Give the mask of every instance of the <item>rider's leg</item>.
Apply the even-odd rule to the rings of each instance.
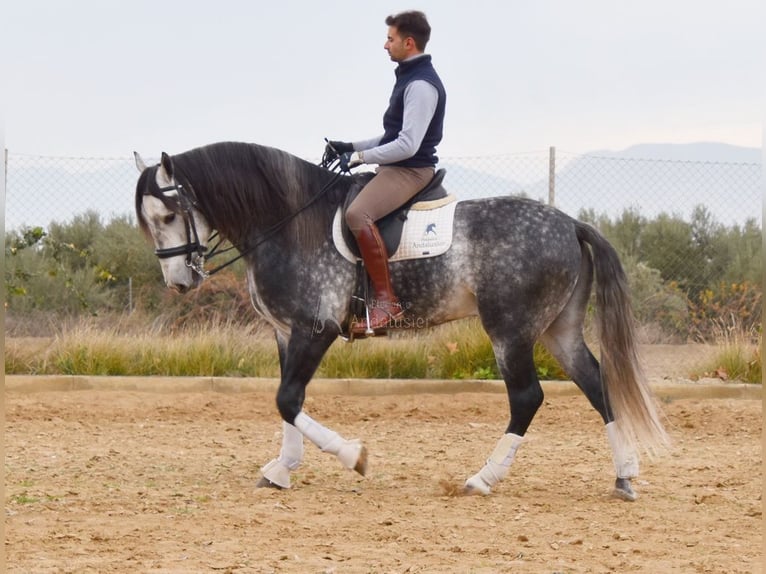
[[[377,174],[365,187],[347,209],[346,220],[359,245],[361,255],[373,286],[375,300],[372,305],[369,326],[365,321],[352,327],[355,332],[365,332],[368,328],[373,330],[385,327],[393,320],[401,316],[402,308],[393,292],[388,265],[388,259],[384,244],[375,222],[405,203],[426,185],[432,177],[434,172],[433,168],[402,168],[382,166],[378,170]]]

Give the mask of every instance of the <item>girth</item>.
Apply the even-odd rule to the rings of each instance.
[[[398,249],[401,240],[403,224],[407,219],[408,213],[414,204],[424,201],[431,201],[446,198],[448,194],[442,185],[443,180],[446,173],[446,169],[439,169],[435,173],[431,181],[413,197],[400,207],[376,222],[383,240],[385,244],[388,256],[391,257]],[[355,239],[345,220],[345,213],[348,206],[358,195],[366,184],[375,176],[371,173],[362,175],[350,188],[342,207],[342,231],[345,242],[355,256],[360,257],[359,250]]]

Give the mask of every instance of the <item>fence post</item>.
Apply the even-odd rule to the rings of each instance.
[[[548,205],[555,206],[555,147],[551,146],[549,149],[549,174]]]
[[[7,208],[7,186],[8,164],[8,149],[3,146],[4,152],[4,157],[2,174],[3,176],[2,192],[3,196],[0,202],[0,208],[5,216]],[[3,251],[4,250],[5,228],[5,219],[0,228],[2,232]],[[0,138],[0,143],[5,143],[1,140]]]
[[[0,144],[4,149],[3,178],[2,190],[1,191],[3,196],[0,200],[0,207],[5,215],[7,192],[7,164],[8,152],[4,145],[4,134],[0,130]],[[2,409],[0,412],[0,424],[5,428],[6,417],[5,412],[5,402],[3,397],[2,401]],[[0,313],[0,328],[5,334],[5,319],[6,311],[4,306]],[[0,226],[2,233],[0,240],[2,244],[3,254],[5,251],[5,221]],[[5,546],[3,543],[3,548],[0,548],[0,564],[6,565],[6,553]],[[4,542],[6,533],[5,520],[0,526],[0,536]],[[0,480],[5,484],[6,475],[5,464],[0,470]],[[0,359],[5,365],[5,344],[0,351]]]

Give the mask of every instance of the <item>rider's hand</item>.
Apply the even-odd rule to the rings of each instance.
[[[348,161],[348,167],[351,168],[355,167],[364,163],[362,152],[354,152],[350,157]]]
[[[354,152],[353,154],[349,153],[345,153],[340,156],[340,168],[343,173],[350,173],[351,168],[355,167],[364,163],[362,153],[360,152]]]
[[[350,153],[354,151],[354,148],[352,143],[340,141],[329,141],[328,145],[339,155],[346,153]]]

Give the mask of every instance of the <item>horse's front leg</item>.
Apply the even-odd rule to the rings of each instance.
[[[290,488],[290,473],[298,468],[303,459],[303,436],[301,432],[288,422],[283,421],[282,430],[282,444],[279,456],[262,467],[261,471],[263,476],[257,484],[258,487],[265,487]],[[278,350],[278,354],[281,374],[285,372],[285,367],[289,337],[277,329],[275,334]]]
[[[317,333],[313,331],[299,331],[294,328],[288,340],[284,335],[277,335],[282,373],[280,386],[277,395],[277,405],[283,420],[283,442],[279,457],[271,461],[261,469],[264,478],[257,484],[261,486],[273,486],[284,488],[290,488],[290,473],[298,467],[303,457],[303,436],[307,438],[322,450],[335,455],[346,468],[353,469],[364,476],[367,466],[367,453],[365,447],[357,440],[347,440],[336,432],[326,428],[303,411],[306,388],[326,351],[337,335],[333,333]]]

